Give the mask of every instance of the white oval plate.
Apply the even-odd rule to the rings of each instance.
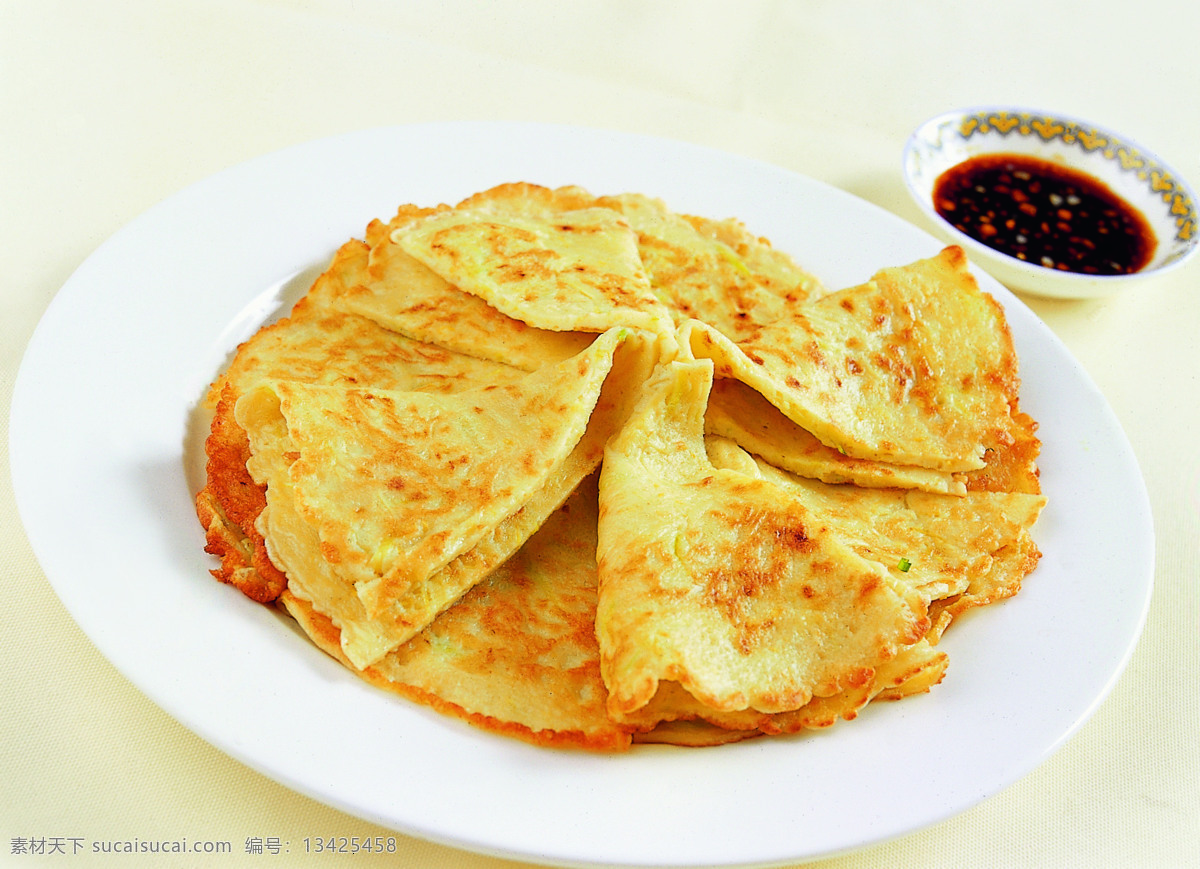
[[[780,863],[833,854],[898,836],[953,815],[994,794],[1047,759],[1099,706],[1131,655],[1147,611],[1153,573],[1153,530],[1145,489],[1129,445],[1101,395],[1059,341],[1024,305],[984,274],[979,279],[1007,308],[1023,366],[1023,406],[1041,422],[1043,481],[1050,504],[1035,532],[1045,556],[1020,596],[962,619],[943,641],[952,662],[945,682],[929,694],[869,708],[856,721],[795,738],[763,739],[702,751],[643,746],[618,757],[549,750],[481,732],[368,686],[316,650],[281,617],[213,580],[192,504],[203,432],[194,418],[195,403],[232,348],[321,270],[337,246],[401,204],[451,202],[506,180],[582,185],[597,193],[642,192],[662,197],[676,210],[716,217],[738,216],[836,288],[865,281],[878,269],[936,253],[937,240],[850,194],[769,165],[691,145],[605,131],[522,124],[460,123],[376,129],[294,147],[224,171],[162,202],[115,234],[80,267],[52,302],[29,345],[15,389],[10,430],[14,488],[30,541],[58,595],[101,652],[149,697],[204,739],[277,781],[347,812],[411,835],[496,855],[568,864],[718,865]]]

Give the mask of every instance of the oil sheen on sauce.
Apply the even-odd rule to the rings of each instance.
[[[933,199],[936,211],[961,232],[1002,253],[1048,268],[1090,275],[1116,275],[1137,272],[1154,256],[1155,236],[1145,217],[1095,178],[1077,170],[1039,158],[1020,154],[989,154],[970,158],[941,174],[934,184]]]

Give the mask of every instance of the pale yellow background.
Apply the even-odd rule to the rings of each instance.
[[[121,866],[425,866],[443,869],[498,869],[516,864],[400,837],[397,856],[302,860],[295,853],[304,836],[367,836],[387,833],[288,790],[223,755],[167,717],[108,664],[66,614],[34,559],[17,520],[7,461],[7,408],[23,347],[58,287],[106,237],[155,202],[224,167],[298,142],[375,125],[459,119],[504,119],[574,123],[662,135],[749,155],[832,183],[921,224],[898,173],[908,132],[928,116],[962,105],[1004,103],[1054,109],[1105,123],[1150,146],[1196,184],[1200,182],[1200,4],[1186,1],[969,3],[946,0],[770,2],[387,2],[383,0],[107,0],[0,0],[0,398],[4,456],[0,478],[0,679],[0,865],[89,865],[83,856],[55,860],[11,855],[13,837],[216,839],[234,843],[229,858],[99,860]],[[1129,435],[1148,484],[1158,532],[1156,587],[1146,631],[1129,667],[1097,714],[1043,766],[975,808],[924,831],[819,865],[823,867],[1180,867],[1200,862],[1200,594],[1200,265],[1198,261],[1161,284],[1125,298],[1098,302],[1032,303],[1097,381]],[[245,855],[248,836],[291,841],[292,855]]]

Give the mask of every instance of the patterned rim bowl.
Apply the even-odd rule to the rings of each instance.
[[[1108,296],[1176,268],[1196,253],[1200,237],[1195,197],[1181,175],[1140,144],[1089,122],[1057,114],[1024,109],[979,107],[946,113],[926,121],[911,136],[904,150],[904,173],[909,192],[943,238],[964,248],[980,266],[1013,290],[1047,297],[1080,298]],[[933,191],[936,180],[947,169],[967,159],[989,153],[1017,153],[1064,164],[1097,178],[1144,216],[1156,235],[1155,253],[1145,268],[1130,274],[1098,276],[1067,272],[1020,260],[982,244],[949,224],[934,210]]]

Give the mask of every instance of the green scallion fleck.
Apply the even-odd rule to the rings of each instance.
[[[911,561],[909,559],[902,557],[899,561],[898,565],[898,569],[902,572],[907,572],[912,565]]]

